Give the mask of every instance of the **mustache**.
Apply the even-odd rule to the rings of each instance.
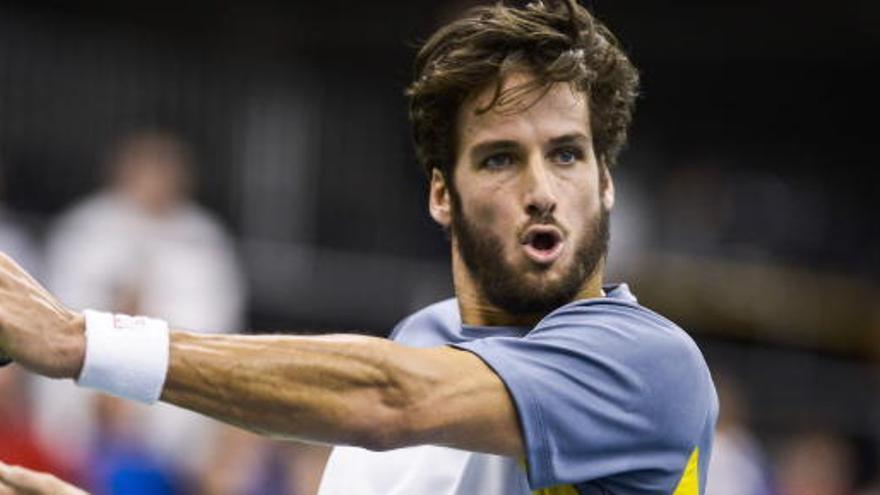
[[[528,229],[535,226],[549,226],[554,227],[560,231],[564,238],[568,238],[569,230],[557,220],[552,212],[542,212],[540,213],[531,215],[530,219],[524,224],[517,229],[517,238],[522,238]]]

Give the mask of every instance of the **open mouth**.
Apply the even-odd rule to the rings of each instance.
[[[521,240],[526,256],[536,263],[546,265],[553,263],[561,254],[564,246],[564,242],[562,234],[559,229],[553,226],[541,225],[543,226],[534,226],[527,229]]]

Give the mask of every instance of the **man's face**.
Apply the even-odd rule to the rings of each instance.
[[[491,100],[493,88],[489,88],[463,104],[458,117],[458,151],[453,182],[448,189],[449,204],[448,217],[434,215],[439,222],[451,227],[453,244],[481,295],[498,308],[515,315],[545,313],[574,299],[595,272],[606,252],[608,233],[608,214],[613,204],[613,187],[607,173],[600,167],[592,147],[587,98],[567,84],[557,84],[527,109],[495,108],[483,113],[477,112]],[[526,82],[527,74],[514,74],[505,83],[506,87]]]
[[[160,216],[172,211],[178,204],[186,199],[190,183],[190,166],[183,145],[173,138],[162,135],[144,134],[130,138],[114,163],[115,169],[115,187],[147,213]]]

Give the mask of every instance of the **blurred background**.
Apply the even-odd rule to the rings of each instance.
[[[469,1],[297,2],[265,0],[115,1],[0,1],[0,246],[72,305],[162,315],[181,327],[218,331],[341,331],[385,335],[401,316],[452,293],[447,243],[426,212],[426,180],[411,150],[404,94],[417,44]],[[594,0],[589,4],[620,38],[642,73],[643,89],[628,149],[614,172],[619,196],[613,217],[609,281],[627,281],[643,303],[683,325],[698,341],[717,380],[723,407],[708,494],[838,495],[880,493],[880,276],[876,105],[880,4],[866,0],[818,3],[789,0],[667,2]],[[4,369],[0,378],[0,459],[52,471],[101,493],[313,493],[325,448],[271,443],[168,407],[146,410]]]

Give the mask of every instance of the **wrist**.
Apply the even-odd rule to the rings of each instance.
[[[75,378],[79,376],[82,370],[86,351],[85,318],[83,314],[79,313],[73,313],[67,324],[67,330],[64,334],[69,336],[67,345],[64,348],[64,362],[69,364],[63,372],[63,376],[67,378]]]
[[[85,320],[85,351],[77,382],[81,386],[98,390],[119,397],[149,404],[156,402],[160,397],[167,373],[169,357],[169,330],[166,321],[139,316],[134,317],[91,310],[85,310],[83,315]]]

